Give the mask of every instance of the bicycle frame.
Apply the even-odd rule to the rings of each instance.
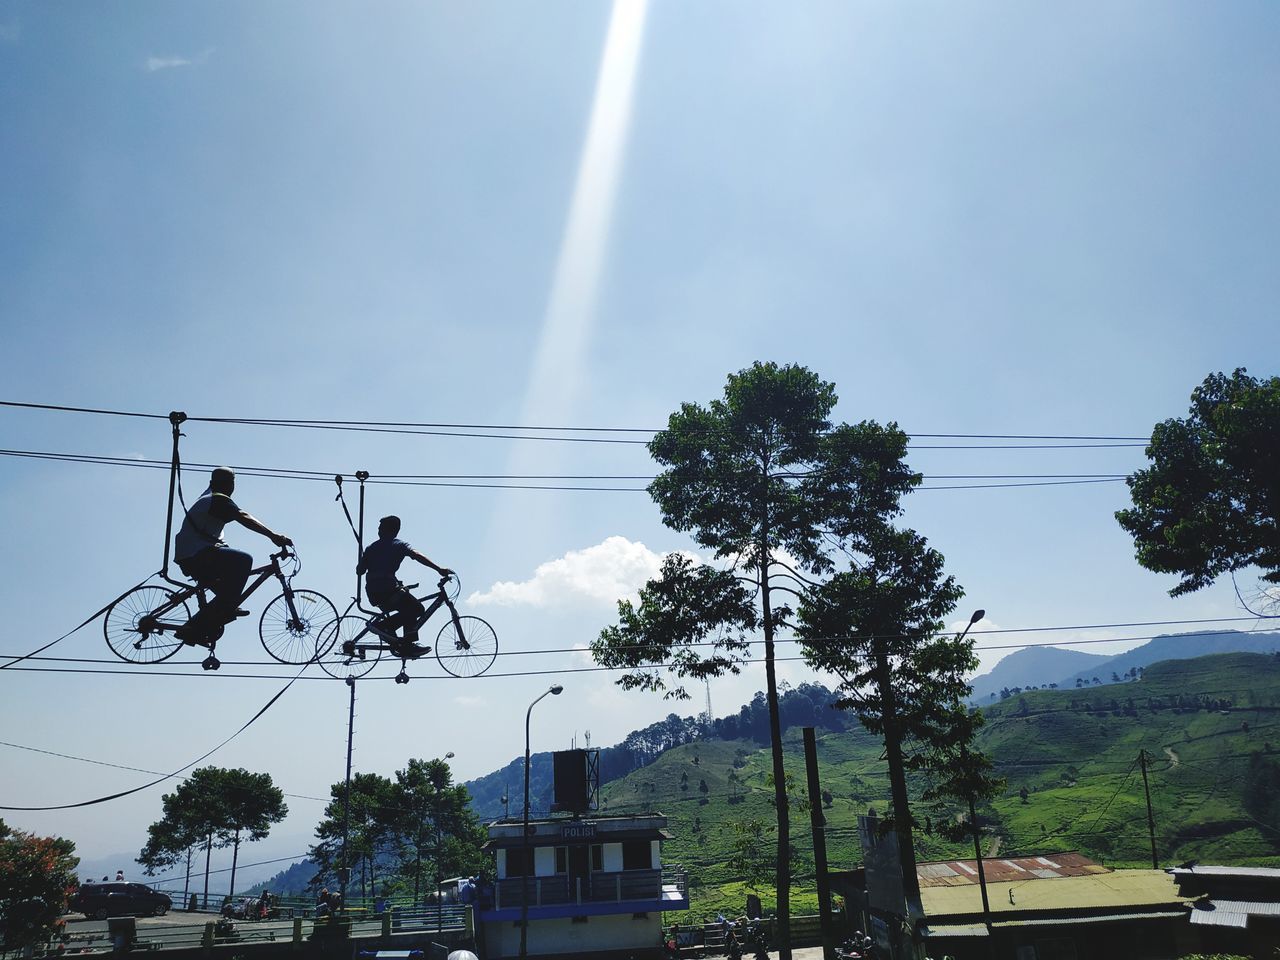
[[[365,627],[356,637],[353,642],[353,651],[390,650],[388,642],[392,635],[379,629],[378,625],[390,615],[387,611],[366,611],[356,599],[356,608],[369,615]],[[453,603],[442,584],[436,593],[414,598],[421,603],[431,599],[430,605],[426,606],[422,615],[418,617],[415,625],[416,629],[421,629],[441,606],[446,606],[449,610],[451,619],[458,627],[459,616]],[[377,643],[361,643],[361,639],[370,633],[379,638]],[[412,590],[417,584],[404,586],[403,589]]]
[[[154,626],[159,629],[175,629],[182,626],[185,622],[166,621],[160,618],[195,596],[201,610],[206,606],[206,594],[209,588],[198,584],[180,584],[181,588],[164,604],[152,611],[148,616],[154,619]],[[273,576],[280,580],[288,605],[291,617],[297,618],[297,612],[293,605],[292,591],[279,566],[280,554],[272,554],[268,564],[250,571],[251,578],[256,575],[257,579],[250,583],[238,598],[237,603],[242,602],[254,593],[259,587]],[[170,580],[173,584],[179,581]]]

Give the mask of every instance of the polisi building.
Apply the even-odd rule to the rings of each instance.
[[[528,956],[660,956],[662,911],[688,910],[687,876],[683,870],[662,865],[661,842],[669,837],[666,817],[659,813],[618,816],[598,816],[598,750],[577,749],[554,753],[554,799],[551,816],[530,820],[528,835],[523,834],[523,820],[500,820],[489,825],[485,849],[495,854],[497,879],[491,902],[487,898],[476,914],[485,956],[493,958],[519,957],[522,916],[528,911]]]

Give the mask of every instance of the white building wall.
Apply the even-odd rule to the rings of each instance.
[[[621,871],[623,862],[621,843],[602,843],[603,851],[603,870],[607,872],[614,872]]]
[[[534,876],[555,876],[556,854],[554,847],[534,848]]]
[[[571,918],[529,921],[528,951],[531,956],[554,954],[579,954],[590,956],[595,952],[619,950],[652,950],[661,943],[661,913],[654,912],[639,920],[630,914],[588,917],[586,922],[573,923]],[[520,929],[514,922],[485,922],[485,956],[491,958],[517,957],[519,952]]]

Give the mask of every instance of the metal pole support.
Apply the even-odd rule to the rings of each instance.
[[[343,817],[342,854],[341,853],[342,864],[339,869],[339,889],[341,905],[345,911],[347,886],[349,874],[348,849],[350,818],[350,801],[355,701],[356,697],[356,678],[348,676],[345,681],[350,690],[348,736],[347,747]]]
[[[180,467],[179,452],[180,425],[188,418],[184,412],[172,411],[169,415],[172,432],[172,446],[167,515],[163,549],[163,560],[161,574],[164,578],[168,579],[174,504],[177,476]]]

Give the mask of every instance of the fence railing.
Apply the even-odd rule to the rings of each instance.
[[[586,876],[571,877],[564,875],[528,877],[529,906],[638,901],[657,901],[661,899],[664,887],[677,889],[683,894],[687,888],[687,875],[684,871],[651,869],[610,872],[594,872]],[[499,879],[495,884],[495,910],[520,906],[524,895],[525,877]]]

